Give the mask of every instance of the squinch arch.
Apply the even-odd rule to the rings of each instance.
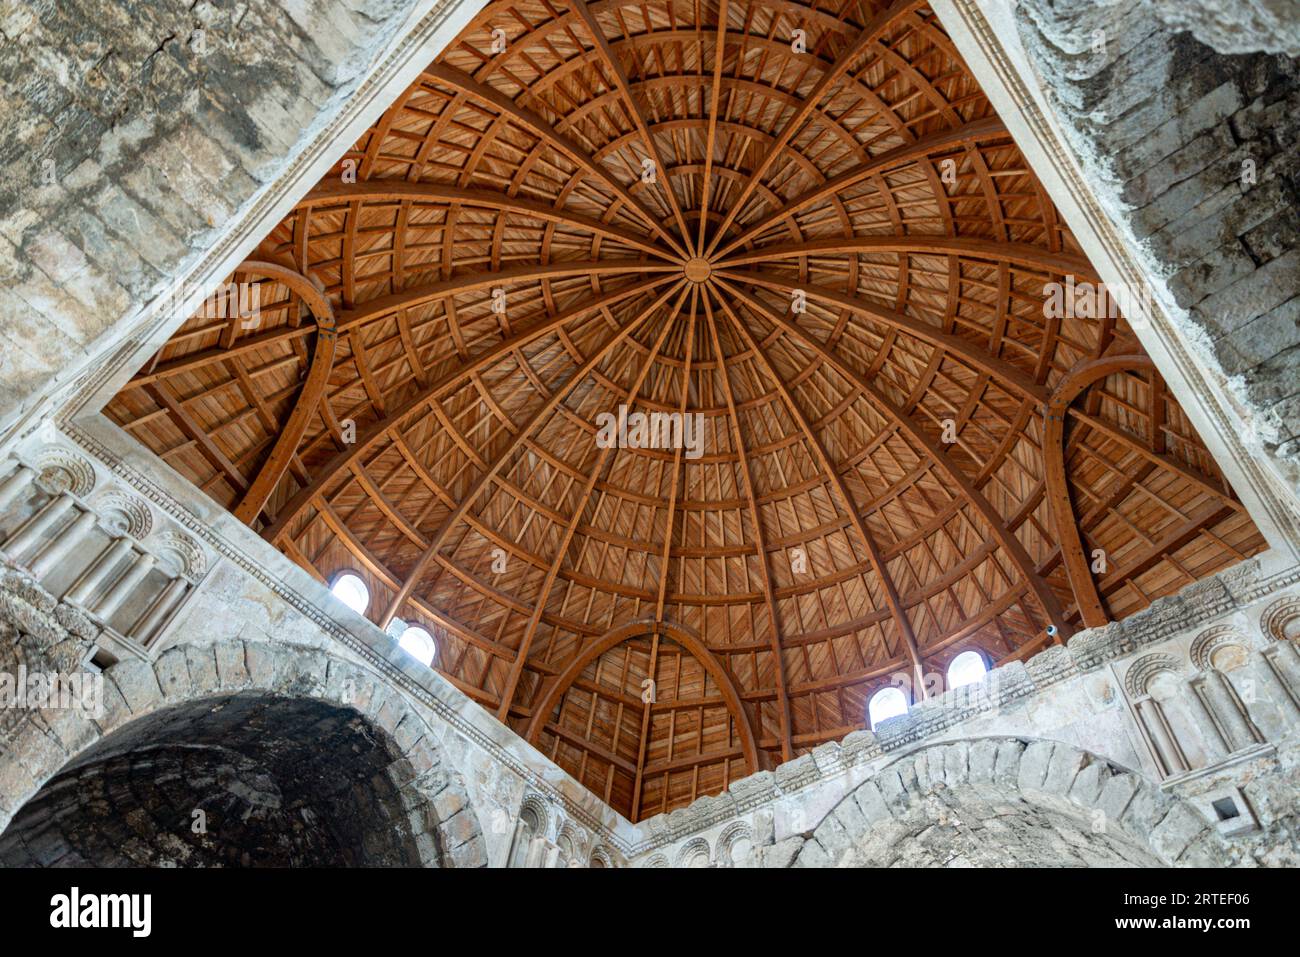
[[[333,835],[326,848],[309,837],[285,856],[261,859],[287,863],[394,863],[460,867],[486,866],[487,858],[482,830],[460,775],[444,761],[431,727],[403,698],[364,668],[318,650],[264,642],[233,640],[215,644],[174,646],[152,663],[126,660],[105,671],[104,714],[95,720],[74,708],[38,711],[18,730],[7,753],[0,757],[0,853],[22,856],[38,835],[24,806],[50,800],[49,783],[61,786],[89,767],[93,773],[131,773],[131,764],[156,760],[153,744],[163,740],[179,768],[201,751],[221,748],[231,753],[222,774],[248,775],[256,807],[293,810],[293,814],[271,819],[261,833],[250,837],[251,855],[237,855],[230,863],[259,863],[259,853],[283,834],[285,822],[329,816],[330,809],[265,779],[267,737],[284,739],[284,761],[302,765],[307,776],[332,769],[320,763],[319,743],[308,736],[283,733],[287,722],[312,732],[322,727],[364,758],[343,770],[366,776],[378,795],[382,785],[393,799],[388,810],[362,815],[354,834]],[[167,830],[192,826],[189,807],[179,823],[169,804],[165,809],[166,826],[154,829],[165,842]],[[360,809],[335,806],[344,825]],[[340,786],[324,798],[346,800],[340,774]],[[242,733],[251,721],[266,734]],[[25,863],[50,863],[34,855]],[[344,765],[355,755],[339,753]]]
[[[1213,827],[1190,804],[1167,794],[1139,774],[1062,742],[1013,738],[986,738],[929,745],[887,764],[844,797],[807,836],[788,837],[784,855],[772,855],[777,867],[782,859],[797,867],[852,866],[1163,866],[1173,865],[1222,866],[1229,861]]]

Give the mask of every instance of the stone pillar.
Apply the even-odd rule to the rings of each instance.
[[[18,529],[4,544],[5,549],[13,559],[17,560],[22,553],[38,543],[42,535],[58,522],[74,505],[74,498],[65,492],[49,502]]]
[[[132,543],[130,537],[124,536],[117,539],[102,553],[91,567],[76,581],[71,589],[63,596],[66,601],[78,606],[85,607],[88,601],[116,564],[132,550]]]
[[[131,565],[118,581],[113,584],[106,595],[92,610],[102,620],[107,620],[145,576],[154,566],[156,559],[147,552],[137,555]]]
[[[1300,701],[1297,697],[1300,689],[1288,679],[1288,671],[1294,676],[1295,672],[1300,670],[1300,655],[1291,641],[1280,641],[1266,648],[1261,655],[1268,672],[1277,686],[1281,700],[1289,701],[1294,712],[1300,713]]]
[[[1136,701],[1134,706],[1139,722],[1151,745],[1159,767],[1164,777],[1189,770],[1186,760],[1177,744],[1166,720],[1160,703],[1153,698],[1147,697]]]
[[[27,490],[37,475],[36,470],[24,465],[20,465],[0,485],[0,514],[6,509],[23,493]]]
[[[544,837],[536,836],[530,840],[524,860],[524,866],[530,868],[539,868],[544,867],[548,844]]]
[[[1209,697],[1230,741],[1232,752],[1263,742],[1263,738],[1247,714],[1243,704],[1225,675],[1217,671],[1210,671],[1207,675],[1206,684]]]
[[[167,585],[131,629],[131,636],[142,643],[147,643],[153,634],[158,629],[184,593],[188,584],[184,578],[178,576]]]
[[[1211,752],[1212,762],[1228,755],[1233,751],[1230,737],[1222,726],[1208,700],[1204,676],[1198,676],[1189,681],[1190,695],[1207,750]]]
[[[31,564],[31,572],[38,579],[44,576],[60,562],[80,543],[95,524],[97,518],[93,512],[83,511],[72,524],[51,541]]]

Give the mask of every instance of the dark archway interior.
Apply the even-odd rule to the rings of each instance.
[[[0,866],[192,866],[203,867],[419,865],[420,861],[399,791],[388,769],[399,757],[390,741],[357,712],[317,701],[238,695],[186,703],[148,716],[107,737],[64,768],[23,807],[0,838]]]

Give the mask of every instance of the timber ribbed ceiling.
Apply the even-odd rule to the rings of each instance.
[[[895,674],[942,673],[958,651],[978,647],[994,662],[1026,656],[1080,627],[1119,618],[1263,548],[1263,541],[1123,319],[1045,315],[1044,286],[1095,274],[931,11],[922,2],[493,2],[277,227],[232,281],[259,284],[262,313],[251,325],[220,296],[184,325],[110,404],[110,416],[322,581],[354,569],[371,587],[370,619],[425,626],[437,639],[436,669],[633,819],[674,808],[865,725],[866,700]],[[699,449],[602,447],[598,417],[623,405],[635,412],[699,415]],[[646,676],[656,679],[654,703],[642,704]]]

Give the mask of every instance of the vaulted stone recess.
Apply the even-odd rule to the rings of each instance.
[[[8,866],[59,863],[96,866],[413,866],[422,863],[399,791],[404,781],[391,767],[401,754],[356,712],[302,699],[272,699],[243,694],[199,700],[160,711],[106,737],[77,757],[26,804],[0,839],[0,861]]]
[[[1231,10],[1148,1],[1088,8],[1039,0],[650,0],[333,2],[243,14],[205,3],[184,14],[151,0],[104,21],[87,18],[62,61],[44,52],[72,28],[63,9],[6,14],[4,74],[24,105],[0,126],[50,159],[0,198],[9,283],[0,300],[14,347],[0,374],[0,866],[438,867],[1294,866],[1300,863],[1300,514],[1293,380],[1300,339],[1294,134],[1300,26],[1265,0]]]

